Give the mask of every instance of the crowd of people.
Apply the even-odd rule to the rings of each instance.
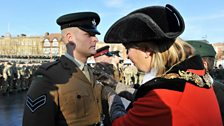
[[[219,83],[220,90],[216,91],[214,80],[210,74],[210,62],[202,58],[202,54],[196,52],[197,50],[195,46],[182,40],[179,36],[184,32],[185,24],[181,14],[171,5],[168,4],[164,6],[150,6],[138,9],[133,11],[116,21],[107,31],[104,40],[107,43],[122,43],[127,50],[128,58],[132,61],[135,66],[123,65],[117,60],[119,56],[114,52],[110,52],[107,46],[100,49],[95,49],[98,38],[95,36],[101,33],[96,29],[100,22],[100,18],[98,14],[94,12],[81,12],[66,14],[58,18],[56,22],[60,26],[61,30],[62,40],[66,46],[67,52],[56,61],[43,64],[35,71],[26,97],[23,118],[23,126],[107,126],[148,126],[152,125],[165,126],[188,126],[192,125],[215,126],[223,126],[222,95],[223,91]],[[87,59],[93,55],[96,63],[92,67],[87,63]],[[124,100],[128,100],[130,104],[126,105]],[[133,73],[128,73],[133,70]]]
[[[0,64],[0,94],[2,95],[6,95],[12,93],[23,91],[27,91],[31,82],[31,79],[33,74],[40,64],[35,63],[19,63],[7,61],[2,61]]]

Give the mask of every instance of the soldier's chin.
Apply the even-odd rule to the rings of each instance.
[[[91,51],[89,56],[93,56],[96,52],[95,50],[93,51]]]

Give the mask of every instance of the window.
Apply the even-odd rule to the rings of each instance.
[[[44,42],[44,47],[49,47],[50,45],[50,41],[47,39],[45,39]]]
[[[53,41],[53,45],[54,47],[58,47],[58,42],[56,38],[54,38]]]
[[[44,54],[50,54],[50,48],[44,48],[43,51]]]
[[[58,54],[59,52],[58,48],[52,48],[52,54]]]

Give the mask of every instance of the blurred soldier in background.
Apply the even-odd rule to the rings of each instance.
[[[112,65],[113,63],[114,69],[114,76],[115,80],[120,81],[120,77],[121,79],[120,75],[121,77],[120,65],[119,66],[120,62],[120,54],[119,56],[120,51],[111,51],[110,53],[112,54],[111,61]]]
[[[120,78],[121,74],[119,70],[120,69],[119,66],[120,58],[119,51],[109,51],[109,46],[104,46],[96,50],[97,53],[94,56],[96,63],[94,67],[94,73],[96,76],[97,81],[98,81],[104,85],[110,86],[112,88],[121,96],[129,100],[132,100],[132,94],[134,91],[134,89],[129,86],[122,83],[120,83]],[[111,125],[111,123],[108,111],[109,107],[108,106],[108,102],[107,100],[103,100],[102,102],[103,112],[105,114],[104,125],[109,126]],[[132,69],[130,69],[129,73],[132,73]],[[131,82],[131,78],[130,76],[130,80]]]
[[[111,76],[114,77],[114,65],[112,63],[112,58],[110,58],[114,55],[113,54],[109,52],[109,46],[107,45],[108,46],[104,46],[96,50],[96,54],[94,54],[94,59],[96,63],[95,66],[98,67],[97,65],[102,64],[100,65],[104,64],[103,65],[105,64],[107,68],[105,69],[107,70],[102,69],[104,68],[103,66],[101,70],[105,72]]]
[[[191,40],[193,41],[186,41],[190,44],[195,48],[195,54],[197,54],[201,56],[203,61],[204,66],[208,73],[211,74],[212,74],[212,70],[214,66],[215,56],[216,56],[216,52],[213,46],[205,41],[195,41]],[[213,87],[218,101],[222,116],[223,126],[224,124],[224,84],[220,82],[216,81],[216,79],[214,79],[210,76],[207,76],[212,80],[213,84]]]
[[[110,51],[109,53],[109,46],[107,45],[96,50],[96,54],[94,54],[94,58],[96,63],[95,62],[94,69],[94,75],[95,75],[97,80],[99,83],[108,84],[113,88],[117,85],[117,81],[115,79],[115,72],[117,68],[117,64],[114,62],[117,61],[113,59],[113,55]],[[111,125],[111,123],[108,110],[109,109],[108,105],[108,101],[106,100],[102,100],[102,108],[104,116],[104,120],[103,121],[104,125],[109,126]]]
[[[138,71],[138,80],[137,84],[140,84],[141,86],[145,73],[144,72]]]
[[[13,62],[11,67],[10,68],[10,76],[11,74],[10,79],[10,91],[11,93],[15,91],[17,91],[17,81],[18,75],[17,71],[16,62]]]
[[[220,63],[218,67],[219,69],[223,69],[223,67]]]
[[[0,94],[6,95],[8,93],[13,93],[27,90],[29,87],[31,80],[32,75],[34,70],[39,66],[37,65],[32,63],[26,64],[20,62],[12,61],[3,61],[5,62],[1,62],[0,67]]]
[[[132,71],[131,66],[130,64],[126,64],[124,68],[123,73],[126,86],[127,85],[131,85],[132,79],[131,80],[132,75]]]
[[[4,64],[3,75],[4,80],[2,88],[2,93],[5,94],[9,92],[10,82],[10,77],[9,79],[11,72],[10,74],[10,70],[11,64],[9,62],[5,62]]]
[[[4,72],[3,72],[5,68],[5,62],[2,62],[0,66],[0,93],[3,94],[6,92],[7,88],[7,83],[5,83],[5,79],[3,75]]]
[[[215,74],[214,77],[216,80],[222,82],[220,83],[224,83],[224,70],[222,65],[220,63],[218,66],[218,69],[215,70],[215,72],[212,72]]]

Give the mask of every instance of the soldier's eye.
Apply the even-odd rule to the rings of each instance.
[[[97,35],[93,33],[89,33],[89,37],[90,35],[91,37]]]

